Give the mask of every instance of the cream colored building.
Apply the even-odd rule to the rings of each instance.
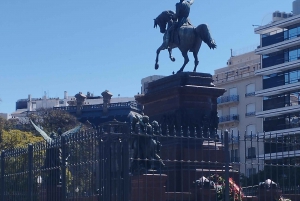
[[[248,176],[259,171],[263,168],[257,165],[257,155],[264,153],[263,144],[256,141],[256,135],[258,132],[262,132],[262,119],[256,118],[255,113],[262,111],[262,97],[255,97],[255,91],[262,90],[262,80],[261,76],[255,76],[254,72],[260,68],[260,56],[256,55],[254,51],[239,55],[230,57],[226,65],[228,66],[215,70],[215,75],[213,76],[214,84],[218,87],[227,89],[223,96],[218,98],[219,132],[223,132],[226,130],[230,131],[230,158],[233,168]],[[251,138],[251,133],[252,135],[252,141]]]

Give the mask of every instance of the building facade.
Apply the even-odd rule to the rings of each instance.
[[[256,117],[263,119],[263,129],[264,133],[259,134],[270,140],[269,143],[265,143],[265,154],[258,156],[263,159],[268,163],[276,162],[278,164],[300,163],[300,146],[296,144],[288,143],[288,141],[300,141],[300,36],[300,0],[293,1],[293,14],[289,13],[284,13],[277,11],[273,13],[273,19],[272,23],[255,28],[255,33],[260,35],[260,45],[254,52],[261,57],[262,68],[256,71],[255,75],[262,77],[262,90],[256,89],[256,97],[263,97],[263,110],[256,113]],[[272,143],[275,140],[281,144]],[[293,158],[293,163],[291,160],[291,155]]]
[[[34,113],[37,109],[44,108],[54,108],[58,109],[60,108],[63,110],[71,111],[71,108],[76,108],[77,103],[76,96],[68,96],[68,94],[66,90],[64,93],[64,97],[62,98],[49,98],[46,94],[41,98],[33,98],[29,94],[27,99],[21,99],[16,102],[16,111],[11,114],[12,118],[20,118],[27,117],[29,113]],[[103,100],[104,100],[102,96],[96,96],[93,94],[89,92],[87,92],[81,106],[83,108],[89,108],[88,111],[92,110],[96,112],[97,111],[96,106],[99,105],[103,105]],[[119,97],[114,97],[110,99],[110,103],[114,105],[118,105],[118,103],[128,103],[135,102],[135,101],[134,97],[121,97],[117,96]]]
[[[230,155],[233,168],[248,176],[259,171],[262,167],[245,166],[245,164],[250,164],[250,161],[257,162],[257,156],[263,153],[263,144],[250,142],[251,134],[254,139],[257,132],[262,132],[262,120],[255,117],[256,112],[262,110],[262,97],[255,97],[255,90],[262,90],[262,82],[260,76],[256,76],[254,72],[260,69],[260,56],[255,54],[254,51],[236,56],[231,56],[227,63],[226,67],[215,70],[214,79],[214,84],[218,87],[227,89],[223,96],[219,97],[218,100],[219,132],[223,132],[227,129],[230,133]]]

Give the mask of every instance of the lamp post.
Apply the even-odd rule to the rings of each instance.
[[[75,198],[78,198],[78,194],[79,190],[78,185],[75,190]]]
[[[42,200],[41,187],[42,181],[42,177],[40,176],[37,177],[38,191],[38,200]]]

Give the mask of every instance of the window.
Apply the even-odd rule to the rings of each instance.
[[[229,94],[230,96],[237,95],[238,95],[237,90],[237,88],[230,88],[229,90]]]
[[[230,115],[237,115],[237,107],[230,107]]]
[[[230,128],[230,130],[229,137],[234,136],[232,137],[237,137],[238,135],[238,128],[236,127],[232,128]]]
[[[255,94],[255,84],[250,84],[246,86],[246,92],[245,97],[252,96],[256,95]]]
[[[246,133],[247,137],[251,137],[251,133],[253,138],[254,138],[256,133],[256,129],[255,125],[248,125],[246,128]]]
[[[64,104],[64,101],[60,100],[62,101],[59,101],[59,104]]]
[[[237,107],[230,107],[230,120],[238,120],[239,118],[239,116],[237,112]]]
[[[231,162],[240,162],[238,154],[238,149],[235,149],[231,150]]]
[[[248,154],[247,159],[251,159],[256,158],[256,148],[254,147],[249,147],[248,150]]]
[[[250,176],[254,174],[256,174],[256,168],[251,168],[247,169],[247,173],[249,177]]]
[[[36,110],[36,102],[32,102],[32,110]]]
[[[246,116],[251,116],[255,115],[255,104],[253,103],[249,104],[246,106]]]

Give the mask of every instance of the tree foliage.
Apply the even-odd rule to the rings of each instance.
[[[29,143],[33,143],[38,142],[43,140],[43,138],[34,136],[32,133],[18,130],[11,130],[5,131],[7,130],[2,130],[2,141],[0,144],[0,148],[1,150],[5,150],[19,147],[23,147],[29,144]]]
[[[60,110],[56,110],[48,109],[41,108],[36,111],[36,113],[31,114],[29,117],[35,124],[41,127],[47,133],[56,132],[59,128],[64,132],[69,130],[77,126],[78,126],[79,122],[76,117],[72,116],[68,112]],[[33,126],[30,128],[34,130]]]

